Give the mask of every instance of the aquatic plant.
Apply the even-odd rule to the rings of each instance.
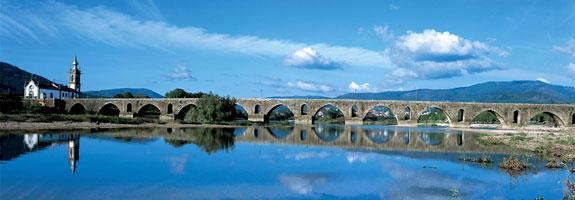
[[[528,169],[528,163],[525,161],[521,160],[515,155],[511,155],[511,156],[504,158],[502,162],[500,163],[499,167],[502,169],[512,172],[520,172]]]

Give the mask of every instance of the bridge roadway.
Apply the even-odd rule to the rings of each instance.
[[[527,126],[529,119],[540,113],[547,113],[551,115],[559,128],[573,130],[575,126],[575,104],[536,104],[452,102],[418,101],[361,100],[321,99],[256,99],[242,98],[237,100],[237,104],[247,112],[249,121],[258,122],[265,122],[272,110],[282,105],[288,108],[293,112],[296,124],[313,124],[313,117],[323,106],[332,105],[339,109],[344,115],[346,124],[361,124],[364,118],[370,110],[378,106],[389,108],[397,119],[398,125],[415,125],[420,115],[424,113],[428,108],[436,108],[444,112],[451,127],[469,127],[473,119],[482,112],[491,112],[495,114],[500,122],[502,128],[518,128]],[[154,106],[161,112],[160,119],[168,121],[175,119],[188,109],[196,106],[198,99],[189,98],[187,99],[164,98],[160,99],[65,99],[65,111],[82,110],[86,112],[101,113],[105,108],[114,107],[120,111],[119,116],[129,118],[133,117],[146,106]]]

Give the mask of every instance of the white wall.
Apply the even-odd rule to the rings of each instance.
[[[39,96],[38,92],[38,88],[33,81],[31,81],[25,86],[24,97],[27,98],[38,98]],[[32,93],[31,97],[30,94],[30,88],[31,84],[33,86]]]

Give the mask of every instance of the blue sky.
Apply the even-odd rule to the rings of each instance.
[[[246,97],[297,95],[315,95],[334,96],[349,92],[373,92],[422,88],[452,88],[488,81],[527,80],[540,80],[556,84],[573,86],[575,82],[575,0],[539,1],[354,1],[332,0],[302,1],[192,1],[115,0],[95,1],[64,0],[54,1],[0,0],[0,60],[10,63],[59,82],[65,82],[72,58],[76,53],[83,71],[83,90],[93,90],[126,87],[143,87],[162,93],[177,87],[192,91],[212,91],[219,94]]]

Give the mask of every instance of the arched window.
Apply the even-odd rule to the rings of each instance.
[[[457,121],[460,122],[464,121],[464,110],[462,109],[460,109],[459,108],[458,113]]]
[[[404,114],[403,119],[406,120],[410,120],[411,118],[411,111],[410,107],[406,107],[404,110]]]
[[[358,110],[356,105],[353,105],[351,109],[351,116],[354,117],[358,117],[358,113],[357,115]]]
[[[172,104],[169,104],[167,108],[167,112],[168,114],[172,114],[173,112],[173,108]]]
[[[574,124],[575,126],[575,113],[573,114],[572,115],[572,124]]]
[[[513,112],[513,123],[516,124],[519,122],[519,111],[517,110]]]
[[[307,104],[303,104],[301,107],[301,113],[300,111],[301,115],[307,115],[308,111],[308,109]]]
[[[255,105],[254,109],[254,113],[257,114],[261,113],[260,112],[260,105]]]
[[[132,106],[129,102],[126,107],[126,112],[132,112]]]

